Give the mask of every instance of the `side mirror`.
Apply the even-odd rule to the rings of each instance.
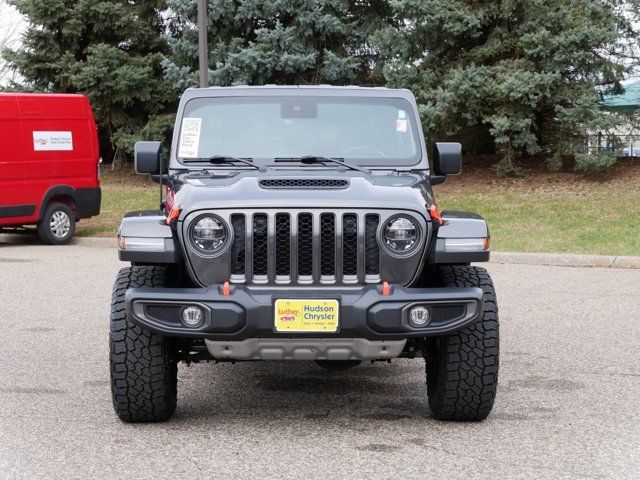
[[[444,142],[435,143],[433,158],[433,162],[434,172],[438,175],[453,175],[461,173],[462,159],[462,147],[460,143]]]
[[[162,143],[157,141],[140,141],[135,143],[134,148],[134,160],[136,173],[141,174],[157,174],[161,173],[162,149]]]

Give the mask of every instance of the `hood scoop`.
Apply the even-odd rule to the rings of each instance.
[[[345,189],[349,186],[349,181],[343,179],[309,178],[287,178],[283,179],[263,179],[259,180],[259,187],[266,189],[316,189],[320,190]]]

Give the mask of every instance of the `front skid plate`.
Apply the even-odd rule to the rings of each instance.
[[[372,341],[362,338],[338,338],[304,339],[254,338],[241,341],[217,341],[205,340],[208,351],[215,358],[219,359],[256,360],[367,360],[388,359],[397,357],[403,352],[406,340],[380,341]]]

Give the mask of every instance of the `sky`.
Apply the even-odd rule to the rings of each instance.
[[[0,50],[9,47],[19,45],[20,41],[20,37],[26,26],[26,23],[21,15],[11,6],[7,4],[6,0],[0,0]],[[5,85],[13,79],[13,72],[9,69],[0,57],[0,85]]]

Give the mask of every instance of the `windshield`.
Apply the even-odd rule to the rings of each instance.
[[[191,99],[185,106],[181,126],[177,155],[180,160],[224,156],[262,160],[269,163],[278,158],[297,158],[310,155],[344,159],[345,162],[365,166],[412,166],[420,161],[418,126],[410,102],[398,98],[356,97],[259,96],[255,97],[224,97]]]

